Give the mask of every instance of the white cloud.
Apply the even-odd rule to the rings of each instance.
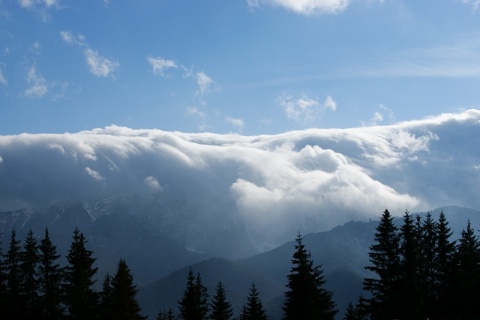
[[[19,3],[22,7],[27,8],[39,7],[48,8],[55,6],[56,6],[60,3],[59,2],[58,0],[19,0]]]
[[[3,160],[0,172],[2,174],[0,205],[7,200],[17,203],[42,204],[63,198],[92,200],[119,194],[149,195],[168,186],[168,196],[182,204],[176,213],[188,211],[192,220],[210,225],[247,225],[253,240],[261,249],[289,240],[298,231],[304,233],[324,230],[352,219],[377,218],[385,208],[401,216],[406,208],[411,211],[426,210],[450,204],[480,208],[480,200],[476,192],[480,188],[479,147],[476,139],[465,139],[465,137],[480,137],[480,110],[468,110],[455,114],[445,114],[411,122],[348,129],[310,129],[272,135],[244,136],[236,134],[166,132],[161,130],[136,130],[114,126],[69,134],[22,134],[16,136],[0,136],[0,153]],[[198,109],[192,109],[193,114],[202,114]],[[8,166],[8,171],[1,171],[2,167]]]
[[[336,101],[329,95],[324,102],[324,104],[323,104],[325,109],[328,109],[332,111],[336,111],[337,105]]]
[[[153,73],[158,75],[163,76],[165,71],[171,68],[178,68],[177,64],[172,60],[165,59],[161,57],[153,58],[155,57],[147,57],[147,60],[151,67]]]
[[[158,192],[159,191],[163,191],[163,188],[155,177],[151,176],[149,176],[144,179],[145,183],[151,190],[152,191]]]
[[[375,126],[381,124],[386,118],[391,122],[395,121],[395,117],[394,112],[382,104],[380,104],[377,111],[375,111],[373,115],[368,122],[362,122],[363,127],[364,126]]]
[[[7,86],[8,84],[7,80],[4,76],[1,67],[0,70],[0,84],[5,85],[3,86]]]
[[[198,72],[195,76],[198,86],[198,90],[197,95],[198,93],[202,99],[204,95],[206,93],[207,93],[214,82],[208,75],[203,72]]]
[[[462,3],[464,4],[471,5],[474,10],[477,10],[480,6],[480,0],[456,0],[454,1]]]
[[[307,15],[312,14],[323,13],[328,14],[337,13],[342,11],[346,9],[349,4],[349,0],[247,0],[248,5],[253,8],[254,7],[258,7],[262,5],[266,5],[279,6],[300,14],[305,14]]]
[[[103,177],[96,171],[88,167],[86,167],[85,170],[86,173],[94,179],[98,181],[104,180],[104,177]]]
[[[308,98],[300,98],[296,99],[291,96],[283,96],[276,100],[279,105],[283,108],[285,112],[287,117],[294,120],[298,122],[311,122],[317,117],[318,111],[320,104],[317,100]]]
[[[25,90],[25,95],[29,96],[30,97],[35,97],[39,98],[44,96],[44,95],[48,93],[50,86],[40,73],[38,73],[34,65],[28,70],[27,75],[27,81],[30,86],[29,88]]]
[[[73,44],[81,46],[85,45],[84,40],[85,42],[85,38],[84,36],[80,34],[74,35],[72,32],[68,31],[61,31],[60,34],[61,38],[67,43],[69,44]]]
[[[44,22],[50,21],[49,11],[52,9],[61,9],[60,0],[19,0],[18,2],[22,8],[28,9],[37,14],[41,17]]]
[[[84,48],[84,55],[86,59],[87,64],[91,73],[98,77],[105,77],[112,76],[115,71],[120,65],[118,61],[101,56],[97,51],[92,49],[86,42],[84,36],[80,34],[76,35],[69,31],[61,31],[60,34],[62,40],[69,44],[78,46]]]
[[[26,77],[26,81],[28,84],[28,88],[24,92],[25,96],[33,98],[42,98],[47,96],[52,100],[50,101],[55,101],[64,97],[71,83],[61,82],[47,81],[38,71],[35,66],[31,66],[27,71]]]
[[[316,120],[321,114],[324,110],[328,110],[335,111],[337,107],[337,103],[331,96],[327,96],[323,104],[316,99],[311,98],[304,96],[300,98],[295,98],[289,95],[283,95],[277,99],[277,103],[283,108],[287,117],[297,122],[306,123],[310,123]]]
[[[238,118],[226,117],[225,120],[228,123],[234,126],[237,130],[242,131],[244,127],[244,122],[243,120]]]
[[[114,71],[119,67],[119,63],[115,60],[111,60],[99,55],[97,51],[87,48],[84,52],[90,71],[92,74],[98,77],[107,77],[113,74]]]

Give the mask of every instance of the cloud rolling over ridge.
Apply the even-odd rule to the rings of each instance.
[[[480,136],[480,110],[469,110],[456,114],[445,114],[422,120],[401,123],[389,126],[377,126],[346,129],[313,129],[273,135],[249,136],[202,133],[194,134],[156,130],[136,130],[115,126],[75,133],[55,134],[25,134],[0,137],[0,202],[3,210],[29,206],[40,206],[65,199],[91,201],[118,194],[137,194],[155,198],[174,197],[188,203],[199,217],[227,216],[248,225],[253,234],[263,234],[266,246],[288,239],[299,230],[303,232],[320,231],[355,218],[365,219],[377,217],[386,207],[399,216],[407,209],[414,211],[452,204],[480,208],[480,201],[477,196],[480,185],[480,148],[477,141]]]

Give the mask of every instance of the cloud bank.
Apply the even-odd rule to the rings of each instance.
[[[38,206],[67,199],[91,201],[118,194],[134,194],[160,198],[175,198],[184,203],[199,217],[215,219],[228,216],[230,220],[247,225],[255,236],[263,235],[265,247],[291,238],[296,231],[308,232],[324,230],[352,219],[365,219],[377,217],[386,207],[399,216],[406,210],[424,210],[450,204],[479,208],[480,169],[480,110],[468,110],[457,114],[444,114],[426,119],[385,126],[375,126],[346,129],[313,129],[272,135],[251,136],[172,132],[157,130],[136,130],[115,126],[75,133],[55,134],[24,134],[0,137],[0,202],[3,210],[29,206]]]

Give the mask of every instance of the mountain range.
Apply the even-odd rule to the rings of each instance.
[[[138,299],[145,314],[153,316],[160,310],[171,308],[175,310],[183,292],[189,268],[201,274],[204,283],[212,296],[216,285],[221,280],[237,315],[245,300],[251,285],[254,281],[271,319],[280,319],[282,312],[283,294],[285,290],[286,277],[290,270],[294,244],[293,240],[296,235],[292,233],[292,240],[268,251],[243,257],[244,253],[230,253],[228,258],[219,254],[214,242],[210,244],[212,251],[198,252],[186,247],[182,242],[169,235],[167,231],[154,224],[149,214],[136,214],[130,210],[142,202],[138,199],[115,197],[93,204],[77,202],[57,204],[46,210],[23,210],[0,212],[0,223],[1,239],[5,250],[8,243],[11,230],[16,230],[18,239],[23,240],[28,230],[33,230],[37,238],[41,238],[47,226],[53,242],[57,245],[63,264],[71,239],[73,230],[76,226],[85,234],[89,247],[94,253],[99,270],[97,287],[107,272],[112,274],[120,257],[127,260],[139,289]],[[305,234],[303,242],[310,252],[315,263],[322,266],[327,280],[326,288],[332,290],[341,315],[349,302],[355,302],[362,293],[362,280],[368,274],[364,267],[369,265],[368,254],[378,220],[352,221],[327,231]],[[445,212],[453,232],[453,238],[457,239],[469,220],[475,226],[480,227],[480,211],[458,207],[445,207],[431,211],[434,218],[438,218],[439,211]],[[247,241],[248,233],[244,230],[243,238],[240,232],[229,237],[221,233],[215,240],[212,236],[210,241]],[[396,218],[397,223],[401,225],[401,218]]]

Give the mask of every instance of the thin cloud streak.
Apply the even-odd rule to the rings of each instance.
[[[165,59],[161,57],[160,57],[155,58],[150,56],[146,58],[151,67],[154,74],[162,76],[165,76],[165,71],[171,68],[178,68],[178,65],[172,60]]]
[[[247,4],[248,4],[250,8],[256,8],[265,5],[282,7],[286,9],[294,12],[300,14],[308,15],[315,14],[332,14],[340,12],[346,9],[349,4],[349,0],[247,0]]]
[[[78,46],[84,48],[84,54],[88,68],[92,74],[98,77],[104,77],[113,76],[116,69],[120,66],[119,62],[113,59],[109,59],[99,54],[97,50],[92,49],[86,42],[84,36],[80,34],[76,35],[69,31],[61,31],[60,34],[62,40],[68,44]]]
[[[344,70],[340,70],[340,75],[350,77],[440,77],[457,78],[480,77],[480,57],[478,53],[480,49],[480,41],[476,40],[477,36],[473,34],[465,38],[454,43],[422,48],[411,48],[385,59],[378,64],[360,68],[352,66]]]

